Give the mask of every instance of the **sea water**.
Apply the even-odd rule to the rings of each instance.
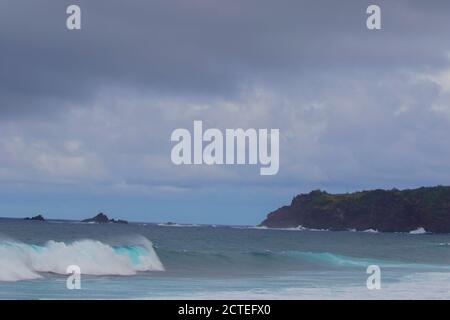
[[[15,219],[0,219],[0,299],[250,299],[420,299],[450,299],[450,234],[415,234],[363,232],[338,232],[297,229],[278,230],[240,226],[162,225],[141,223],[119,224],[93,224],[65,221],[27,221]],[[368,290],[366,283],[368,276],[366,268],[371,265],[378,265],[381,271],[381,290]],[[81,270],[81,289],[69,290],[66,285],[68,276],[66,272],[69,265],[78,265]]]

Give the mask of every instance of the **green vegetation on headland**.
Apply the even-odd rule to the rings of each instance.
[[[280,208],[268,214],[267,218],[260,225],[277,228],[294,228],[300,226],[313,229],[342,230],[353,230],[362,231],[370,229],[386,232],[409,232],[423,227],[427,232],[444,233],[450,233],[450,187],[438,186],[436,187],[423,187],[415,189],[400,190],[396,189],[386,190],[381,189],[343,194],[332,194],[319,190],[312,191],[308,194],[301,194],[293,198],[291,204]]]

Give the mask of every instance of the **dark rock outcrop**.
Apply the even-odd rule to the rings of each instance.
[[[308,194],[301,194],[293,198],[291,204],[268,214],[267,218],[260,224],[263,226],[278,228],[289,228],[301,226],[305,228],[335,230],[347,230],[352,229],[360,231],[372,229],[384,232],[409,232],[423,227],[427,232],[444,233],[450,233],[450,187],[437,186],[439,187],[424,187],[416,189],[400,190],[395,189],[389,190],[381,190],[381,189],[344,194],[332,194],[319,190],[313,191]]]
[[[123,220],[117,219],[119,220],[109,219],[108,216],[102,213],[100,213],[95,216],[95,217],[83,220],[82,221],[82,222],[93,223],[116,223],[125,224],[129,223],[125,220]]]
[[[39,213],[39,215],[29,218],[31,217],[27,217],[23,219],[25,220],[41,221],[45,221],[45,218],[41,215]]]

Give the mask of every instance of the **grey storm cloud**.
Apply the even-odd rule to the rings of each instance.
[[[448,1],[434,1],[432,6],[427,6],[421,1],[376,1],[382,7],[383,31],[370,33],[365,27],[365,10],[371,1],[298,1],[242,0],[220,1],[215,0],[143,1],[50,1],[4,0],[0,13],[0,108],[2,117],[20,114],[44,114],[56,112],[66,106],[89,103],[103,87],[126,87],[167,96],[222,97],[233,97],[250,83],[258,82],[281,85],[301,81],[318,74],[336,74],[364,69],[366,74],[405,69],[423,70],[440,68],[448,63],[447,55],[450,45],[448,33],[450,22],[447,13],[450,8]],[[72,3],[79,4],[82,10],[82,31],[68,31],[65,27],[65,8]]]
[[[424,1],[225,0],[91,1],[2,0],[0,9],[0,189],[11,190],[13,185],[20,191],[40,190],[42,185],[77,186],[77,190],[124,193],[184,190],[211,186],[229,189],[249,185],[282,188],[296,192],[318,186],[330,186],[338,189],[380,186],[406,186],[450,182],[450,140],[441,138],[449,135],[450,113],[450,35],[450,1],[434,1],[430,6]],[[223,129],[237,127],[280,128],[280,174],[264,180],[248,168],[202,167],[175,167],[170,160],[170,134],[173,129],[183,127],[191,128],[193,120],[204,120],[205,126]],[[366,27],[366,7],[374,2],[382,8],[382,31],[369,31]],[[82,9],[82,31],[66,30],[66,6],[77,3]]]

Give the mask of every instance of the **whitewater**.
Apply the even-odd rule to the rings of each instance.
[[[113,246],[94,240],[83,240],[67,243],[50,240],[43,245],[26,244],[12,240],[0,240],[0,281],[15,281],[42,278],[41,273],[67,274],[67,266],[74,265],[80,267],[82,273],[88,275],[133,275],[138,272],[151,271],[164,271],[164,267],[156,254],[150,241],[141,236],[135,245]]]
[[[422,230],[411,233],[339,232],[309,230],[300,227],[295,231],[248,227],[224,226],[161,225],[148,223],[122,225],[116,224],[101,225],[76,223],[67,221],[47,222],[0,219],[0,299],[232,299],[370,299],[374,298],[413,299],[450,299],[450,234],[432,234]],[[381,290],[367,290],[367,267],[371,265],[379,265],[382,277]],[[68,290],[66,286],[68,265],[78,265],[81,270],[81,290]]]

